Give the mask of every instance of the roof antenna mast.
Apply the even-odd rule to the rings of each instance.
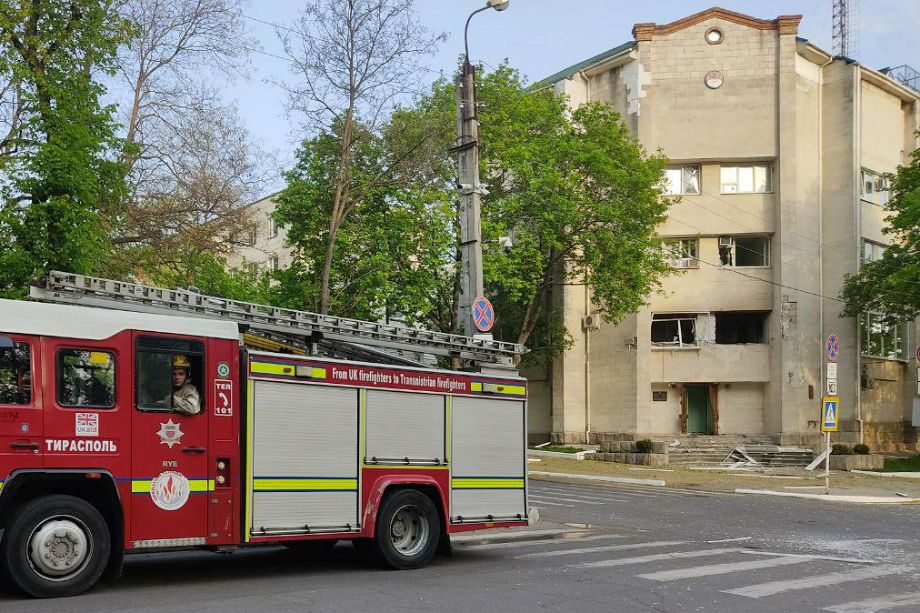
[[[833,24],[832,28],[833,44],[833,48],[835,56],[849,57],[851,32],[850,27],[850,0],[833,0],[833,11],[832,16]]]

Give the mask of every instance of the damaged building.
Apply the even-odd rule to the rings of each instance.
[[[918,449],[912,411],[918,391],[916,321],[886,328],[876,315],[842,319],[839,294],[844,278],[880,255],[893,238],[882,232],[888,193],[883,174],[895,171],[919,145],[920,94],[885,71],[874,70],[850,58],[838,57],[797,36],[800,15],[765,20],[715,8],[664,25],[636,24],[632,40],[551,76],[541,83],[567,95],[572,106],[595,100],[611,103],[648,151],[660,150],[672,160],[665,177],[666,192],[678,199],[658,230],[675,273],[667,277],[646,307],[615,325],[602,322],[586,287],[568,284],[555,289],[552,303],[562,311],[575,344],[548,367],[531,372],[530,428],[532,440],[578,443],[699,433],[769,438],[779,444],[812,444],[818,439],[820,402],[826,391],[824,338],[835,332],[841,341],[836,363],[842,421],[838,441],[865,442],[875,449]]]

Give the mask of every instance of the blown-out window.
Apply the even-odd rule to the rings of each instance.
[[[654,347],[698,347],[696,336],[696,316],[684,314],[654,314],[651,326],[651,342]]]
[[[683,165],[669,167],[665,170],[664,177],[664,192],[668,195],[696,195],[700,193],[700,165]]]
[[[671,267],[683,269],[690,268],[699,268],[699,243],[698,239],[665,239],[663,243],[664,254]]]

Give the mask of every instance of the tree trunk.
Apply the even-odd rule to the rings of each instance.
[[[321,281],[319,313],[328,314],[330,292],[330,282],[332,262],[337,231],[348,212],[348,184],[350,180],[350,174],[349,170],[351,139],[353,124],[354,103],[353,98],[346,114],[343,132],[341,156],[336,182],[336,188],[330,220],[329,233]]]

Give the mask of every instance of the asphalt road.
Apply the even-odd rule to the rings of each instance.
[[[544,522],[523,531],[481,533],[455,540],[455,557],[439,557],[426,569],[404,572],[382,571],[365,566],[349,544],[340,543],[325,560],[313,560],[278,547],[219,555],[210,553],[154,554],[130,557],[122,579],[66,601],[37,601],[0,591],[0,612],[9,613],[23,611],[252,613],[266,611],[293,612],[356,612],[453,611],[462,612],[553,611],[757,613],[828,611],[833,613],[910,612],[920,611],[920,506],[875,506],[682,491],[663,488],[574,484],[532,480],[531,503],[540,509]]]

